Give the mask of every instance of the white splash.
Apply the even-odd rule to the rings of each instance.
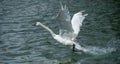
[[[110,53],[116,50],[115,48],[109,47],[106,48],[100,47],[88,46],[84,48],[86,50],[85,53],[96,55],[102,55]]]

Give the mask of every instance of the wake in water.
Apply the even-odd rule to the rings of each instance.
[[[89,54],[96,55],[102,55],[110,53],[116,50],[117,49],[109,47],[105,48],[92,46],[87,46],[82,49],[86,50],[84,52]]]

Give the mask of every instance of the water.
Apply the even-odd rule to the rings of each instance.
[[[120,26],[119,19],[120,21],[119,14],[119,1],[117,0],[65,0],[61,1],[68,6],[71,14],[72,15],[77,12],[83,10],[87,10],[84,12],[89,14],[86,18],[81,29],[81,31],[78,37],[77,36],[77,40],[86,50],[87,48],[87,52],[79,52],[73,53],[71,50],[70,46],[65,46],[55,41],[47,31],[41,27],[38,27],[34,26],[35,22],[39,21],[53,29],[54,33],[58,33],[57,23],[55,19],[60,7],[59,5],[59,1],[57,0],[1,0],[0,3],[0,64],[120,64],[120,35],[119,24]]]

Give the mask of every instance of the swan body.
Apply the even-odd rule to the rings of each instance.
[[[55,35],[55,37],[53,37],[54,39],[61,43],[65,45],[73,45],[74,42],[71,40],[62,38],[60,35]]]
[[[36,26],[40,26],[39,25],[43,27],[44,28],[49,31],[53,38],[59,42],[65,45],[74,45],[73,49],[74,48],[76,48],[76,49],[85,51],[86,50],[82,47],[76,42],[75,41],[75,40],[79,33],[80,29],[80,28],[82,25],[82,23],[85,18],[85,16],[89,15],[88,14],[84,14],[83,16],[82,12],[84,11],[81,11],[73,15],[73,16],[72,20],[68,10],[66,6],[61,5],[61,9],[57,16],[58,24],[59,22],[59,26],[60,30],[59,28],[59,34],[55,34],[52,30],[40,22],[36,22]]]

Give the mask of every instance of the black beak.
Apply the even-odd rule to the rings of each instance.
[[[33,23],[32,26],[36,26],[36,23]]]

